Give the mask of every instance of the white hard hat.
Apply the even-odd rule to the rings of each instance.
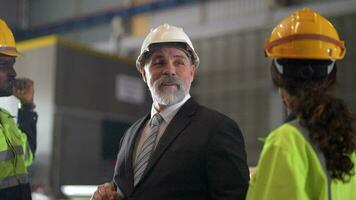
[[[169,46],[181,48],[186,52],[188,52],[189,56],[194,64],[197,68],[199,64],[199,58],[194,49],[192,42],[186,34],[181,27],[178,27],[167,24],[163,24],[154,29],[151,29],[150,33],[146,37],[142,45],[140,54],[136,61],[136,68],[140,68],[141,64],[144,64],[145,59],[145,55],[151,51],[152,51],[151,45],[156,44],[164,46]]]

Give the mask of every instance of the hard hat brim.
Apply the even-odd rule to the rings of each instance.
[[[14,47],[0,47],[0,54],[9,55],[7,56],[12,56],[17,57],[22,55],[17,51],[18,50]]]
[[[191,61],[191,63],[197,67],[198,67],[199,63],[199,59],[194,50],[185,42],[160,42],[158,43],[153,43],[148,46],[146,51],[140,54],[140,55],[138,58],[136,64],[138,69],[143,63],[144,63],[146,59],[148,59],[151,54],[155,51],[162,48],[176,48],[182,50],[188,57]]]

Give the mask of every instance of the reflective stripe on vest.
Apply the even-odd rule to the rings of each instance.
[[[22,146],[14,146],[13,149],[11,148],[4,151],[1,151],[0,154],[0,162],[10,160],[14,158],[16,154],[17,155],[22,155],[23,153],[23,151]]]
[[[21,184],[25,184],[28,183],[28,178],[27,174],[21,174],[23,175],[11,176],[7,177],[4,179],[0,181],[0,189],[16,186]]]
[[[26,150],[24,156],[25,154],[25,160],[29,160],[30,156],[30,151],[31,151],[28,141],[26,145]]]
[[[309,135],[309,131],[305,128],[300,125],[300,120],[297,119],[290,122],[288,123],[298,129],[303,135],[305,139],[309,142],[316,153],[322,166],[326,176],[327,176],[327,180],[328,200],[330,200],[332,199],[331,192],[331,178],[327,170],[326,164],[326,160],[324,155],[314,143],[310,140]]]

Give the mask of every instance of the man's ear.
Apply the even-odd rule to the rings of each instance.
[[[138,70],[140,73],[142,77],[144,82],[147,83],[147,80],[145,72],[144,67],[142,64],[138,69]]]
[[[192,67],[190,74],[191,74],[192,80],[193,81],[195,77],[195,73],[196,69],[195,65],[190,66]]]

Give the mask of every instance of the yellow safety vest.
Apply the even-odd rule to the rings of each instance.
[[[292,122],[284,124],[275,130],[267,137],[255,172],[251,177],[250,184],[247,195],[247,200],[327,200],[341,200],[356,199],[356,174],[352,177],[350,182],[346,183],[335,180],[328,181],[328,177],[320,157],[306,137],[298,123]],[[356,157],[354,153],[350,156],[356,166]]]
[[[17,126],[12,115],[5,110],[0,108],[0,189],[16,186],[16,185],[28,183],[27,167],[32,164],[33,156],[27,140],[27,135],[20,130]]]

